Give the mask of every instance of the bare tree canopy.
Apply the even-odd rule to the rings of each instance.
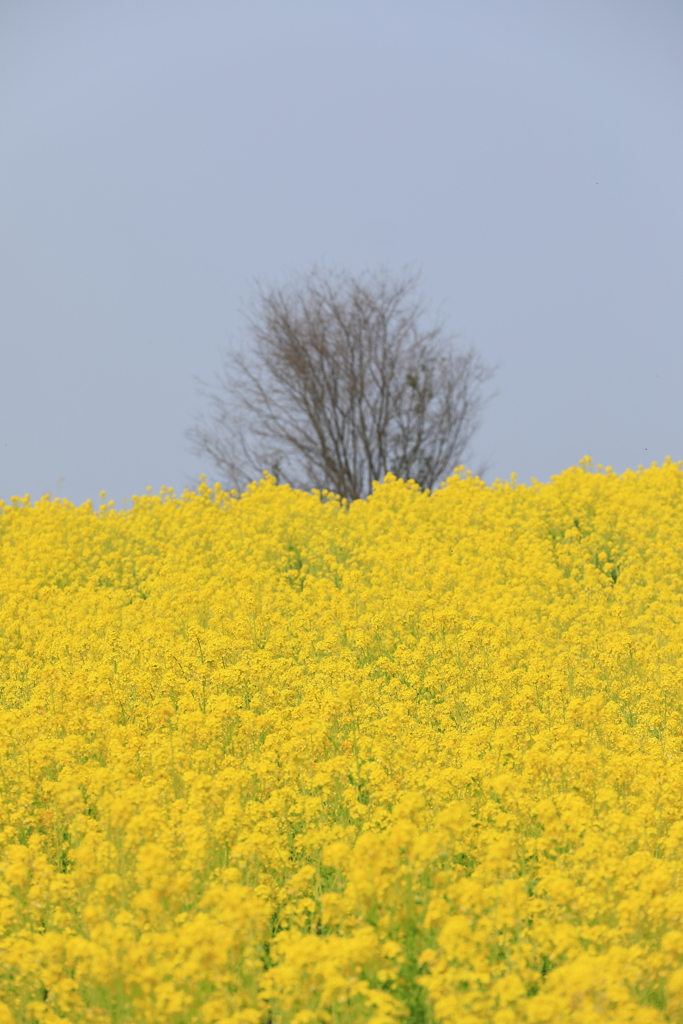
[[[265,470],[301,489],[327,489],[351,500],[363,497],[389,472],[431,489],[463,459],[479,423],[483,400],[483,386],[493,373],[472,350],[457,352],[441,326],[424,327],[424,308],[416,296],[416,276],[395,277],[387,272],[354,276],[344,272],[315,270],[285,288],[259,287],[247,321],[252,344],[249,353],[228,352],[214,385],[203,385],[209,404],[207,415],[188,432],[196,453],[210,456],[226,484],[240,488]]]

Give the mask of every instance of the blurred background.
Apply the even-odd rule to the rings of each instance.
[[[104,490],[118,502],[147,488],[193,486],[201,472],[216,473],[192,454],[185,433],[203,406],[195,378],[211,379],[226,344],[239,340],[254,281],[283,282],[317,262],[350,270],[422,268],[421,290],[434,314],[498,369],[471,465],[488,462],[487,478],[547,479],[586,454],[619,470],[683,455],[680,391],[683,369],[683,7],[679,0],[350,0],[324,4],[302,0],[3,0],[0,15],[0,496],[56,494],[80,503]]]

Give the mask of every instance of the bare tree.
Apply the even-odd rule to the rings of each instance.
[[[424,308],[415,296],[416,276],[394,277],[386,272],[353,277],[345,272],[316,270],[285,288],[259,288],[247,322],[253,345],[249,353],[228,352],[214,384],[203,386],[209,402],[208,414],[188,432],[196,453],[210,456],[227,485],[240,488],[265,470],[297,487],[327,489],[352,500],[366,496],[388,471],[432,489],[465,455],[480,418],[483,401],[482,387],[493,373],[472,350],[458,353],[441,326],[423,327]]]

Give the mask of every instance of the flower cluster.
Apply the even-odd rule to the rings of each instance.
[[[325,492],[300,493],[266,478],[241,496],[203,485],[195,492],[141,496],[129,510],[16,498],[0,507],[0,1022],[51,1024],[517,1024],[660,1024],[683,1020],[683,474],[674,462],[620,475],[584,463],[541,485],[485,484],[461,471],[433,494],[388,476],[367,500],[348,504]]]

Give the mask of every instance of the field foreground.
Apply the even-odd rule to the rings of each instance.
[[[634,473],[593,472],[587,462],[544,485],[520,487],[455,476],[433,496],[389,477],[368,500],[345,506],[329,495],[298,493],[266,479],[241,498],[205,486],[178,499],[169,492],[137,498],[132,510],[13,500],[0,509],[0,1023],[196,1024],[342,1024],[675,1022],[683,1021],[683,473],[673,462]]]

